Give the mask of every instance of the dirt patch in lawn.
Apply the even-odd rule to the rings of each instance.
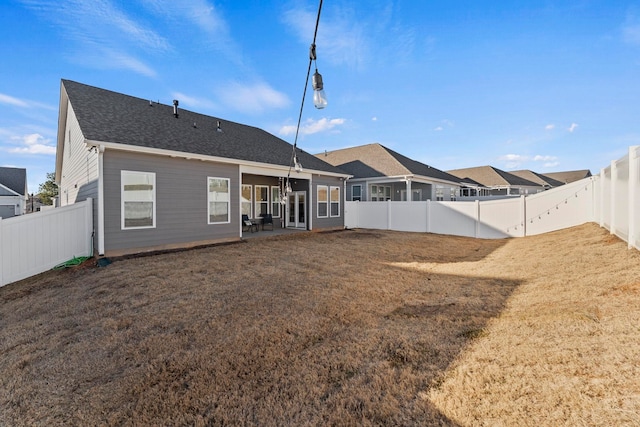
[[[51,272],[0,288],[0,425],[534,425],[630,423],[640,410],[637,361],[640,338],[640,256],[593,224],[554,233],[514,240],[483,240],[427,234],[363,230],[281,236],[169,254],[118,260],[103,269],[91,266]]]

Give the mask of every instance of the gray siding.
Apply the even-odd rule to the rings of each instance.
[[[104,153],[105,244],[105,254],[111,251],[126,252],[135,252],[166,247],[192,246],[194,244],[240,238],[239,188],[239,169],[237,165],[224,164],[109,150]],[[156,227],[151,229],[121,230],[121,174],[122,170],[156,173]],[[207,177],[230,178],[230,224],[208,224],[207,198],[208,194]]]
[[[345,198],[344,181],[337,177],[321,176],[318,177],[314,176],[312,183],[312,194],[309,200],[311,200],[310,212],[312,212],[313,224],[313,229],[317,230],[335,228],[340,228],[344,227],[344,210]],[[319,185],[336,186],[340,188],[340,217],[335,217],[319,218],[317,210],[317,188]]]

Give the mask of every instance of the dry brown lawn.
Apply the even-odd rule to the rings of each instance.
[[[592,223],[536,237],[493,241],[427,234],[364,230],[299,234],[137,258],[121,259],[102,269],[88,263],[73,269],[51,272],[0,288],[0,425],[445,425],[474,426],[640,425],[640,254]]]

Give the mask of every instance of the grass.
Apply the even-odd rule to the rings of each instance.
[[[0,425],[632,425],[640,422],[640,368],[640,255],[592,223],[556,233],[514,240],[483,240],[427,234],[364,230],[290,235],[140,258],[121,259],[102,269],[86,263],[76,268],[51,272],[0,288]]]

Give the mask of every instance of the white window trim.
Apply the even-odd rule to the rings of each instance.
[[[254,203],[253,201],[254,209],[254,213],[257,217],[260,211],[258,208],[261,204],[266,203],[266,214],[271,213],[270,198],[270,189],[268,185],[254,185],[253,192],[254,190]],[[258,194],[260,189],[266,189],[267,196],[267,200],[265,201],[258,200]]]
[[[120,184],[121,188],[121,230],[151,229],[156,228],[156,173],[154,172],[133,171],[125,170],[121,170],[121,180]],[[124,178],[125,174],[152,176],[152,225],[148,226],[128,227],[125,226],[125,201]]]
[[[328,200],[329,198],[329,210],[328,212],[330,217],[339,217],[341,216],[340,212],[341,206],[340,199],[341,201],[340,191],[340,187],[338,186],[331,186],[329,189]],[[332,190],[337,190],[338,192],[338,198],[337,202],[338,207],[338,211],[337,215],[333,215],[332,213],[332,209],[331,208],[333,203],[337,203],[331,200],[331,194]]]
[[[222,224],[227,224],[231,222],[231,199],[230,194],[231,190],[230,183],[230,179],[222,177],[207,177],[207,222],[209,225]],[[223,221],[211,222],[211,210],[210,212],[211,204],[211,192],[209,191],[210,181],[211,179],[218,180],[223,180],[227,182],[227,194],[227,221]]]
[[[330,200],[329,187],[325,185],[319,185],[317,186],[316,197],[316,201],[317,207],[316,214],[318,218],[328,218],[330,213],[329,210],[330,206],[329,201]],[[326,193],[326,200],[321,202],[319,194],[321,189],[324,189]],[[326,215],[320,215],[320,204],[326,204]]]

